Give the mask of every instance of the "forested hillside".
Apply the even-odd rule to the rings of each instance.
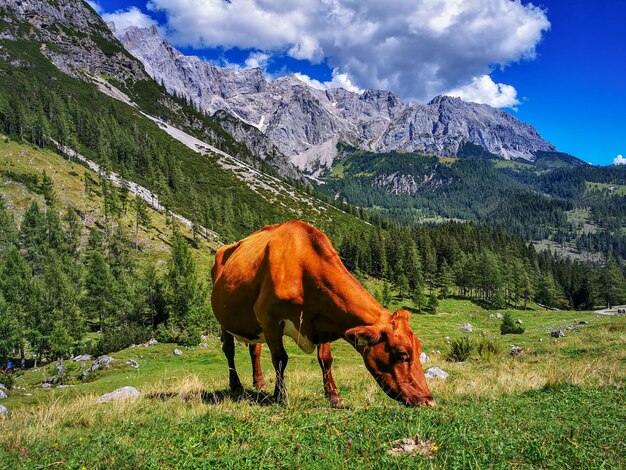
[[[540,154],[534,164],[496,159],[486,153],[471,149],[461,158],[445,158],[402,152],[376,153],[366,152],[341,144],[339,148],[342,158],[336,161],[330,174],[319,188],[336,197],[379,213],[383,213],[408,225],[443,219],[469,220],[484,225],[502,228],[529,241],[549,241],[557,245],[571,247],[570,254],[599,253],[605,256],[613,256],[621,263],[626,257],[626,168],[618,166],[610,167],[592,167],[571,156],[556,153]]]

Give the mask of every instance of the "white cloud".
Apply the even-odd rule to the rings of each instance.
[[[102,18],[107,22],[113,22],[119,31],[131,26],[136,26],[142,28],[146,28],[156,24],[156,23],[150,16],[143,13],[139,8],[133,6],[125,10],[118,10],[112,13],[105,13],[101,14]]]
[[[90,5],[98,14],[101,14],[103,12],[103,8],[95,1],[90,0],[86,0],[86,3]]]
[[[313,79],[306,75],[299,73],[293,74],[296,78],[312,87],[320,90],[324,90],[332,88],[342,88],[357,93],[361,93],[363,90],[354,85],[346,74],[339,73],[334,69],[331,81],[321,82],[319,80]]]
[[[314,62],[325,60],[334,69],[337,80],[344,76],[354,87],[390,89],[405,98],[412,98],[424,101],[444,92],[480,85],[474,81],[491,72],[492,68],[535,57],[537,45],[550,24],[544,11],[530,4],[517,0],[409,0],[390,2],[375,0],[292,0],[288,2],[281,0],[150,0],[147,8],[163,13],[167,19],[166,29],[168,39],[178,46],[239,48],[259,50],[272,55],[285,55]],[[512,102],[510,89],[500,87],[496,95],[502,102]]]
[[[621,154],[619,155],[613,159],[613,164],[616,165],[626,165],[626,158],[624,158]]]
[[[444,94],[461,98],[465,101],[487,104],[499,108],[507,107],[515,109],[516,105],[521,104],[517,98],[517,91],[513,86],[501,83],[495,83],[488,74],[473,79],[469,84],[447,92]]]
[[[245,61],[245,67],[250,68],[259,68],[265,70],[268,64],[271,57],[269,54],[262,52],[252,52]]]

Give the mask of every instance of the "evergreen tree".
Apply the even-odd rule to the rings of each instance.
[[[1,292],[0,293],[0,361],[5,362],[12,354],[14,350],[19,350],[21,345],[22,333],[20,322],[18,320],[7,304]]]
[[[18,242],[18,231],[12,214],[8,211],[4,197],[0,194],[0,262],[4,259],[10,248]]]
[[[606,305],[610,308],[615,305],[618,305],[626,301],[626,279],[624,278],[624,274],[613,257],[609,257],[601,272],[600,279],[600,294]]]
[[[537,287],[536,298],[537,303],[550,307],[556,305],[558,299],[558,295],[557,290],[552,273],[548,271],[549,272],[542,273],[539,278]]]
[[[52,180],[47,174],[45,170],[42,173],[42,181],[40,187],[41,194],[43,195],[47,206],[51,206],[54,205],[55,200],[54,185]]]
[[[436,314],[438,309],[439,303],[438,299],[434,291],[429,296],[428,302],[425,309],[428,313],[432,314]]]
[[[386,279],[383,284],[382,297],[382,304],[385,308],[389,308],[389,306],[391,303],[392,298],[391,287],[388,281]]]
[[[86,267],[85,290],[82,300],[83,311],[87,318],[97,318],[101,332],[104,331],[106,320],[113,317],[116,312],[114,299],[115,281],[105,257],[97,245],[98,241],[98,236],[96,230],[92,230],[90,239],[95,246],[87,252],[85,263]]]
[[[141,198],[137,196],[134,200],[133,207],[135,214],[135,248],[137,252],[139,248],[139,226],[149,227],[151,222],[150,215],[146,202]]]
[[[198,336],[202,326],[207,320],[206,292],[205,288],[197,278],[196,268],[187,241],[180,233],[175,233],[171,256],[168,266],[166,278],[166,291],[168,318],[168,325],[175,330],[188,332],[190,336]]]
[[[448,264],[446,260],[444,259],[440,268],[437,279],[437,286],[439,289],[440,294],[442,298],[447,298],[453,285],[454,279],[453,273]]]

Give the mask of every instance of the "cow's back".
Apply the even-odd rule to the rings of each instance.
[[[303,272],[319,271],[319,263],[337,256],[329,241],[321,232],[302,222],[293,221],[284,224],[268,226],[235,244],[223,247],[217,252],[212,272],[213,284],[212,304],[215,315],[222,326],[228,331],[243,340],[262,341],[262,332],[261,323],[269,318],[258,318],[259,312],[263,309],[258,306],[270,306],[279,303],[294,305],[301,305],[304,301]],[[279,317],[269,319],[272,324],[284,320],[283,315]],[[273,309],[265,309],[267,313]]]

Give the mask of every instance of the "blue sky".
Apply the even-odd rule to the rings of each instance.
[[[318,0],[300,0],[292,4],[273,0],[199,0],[195,3],[184,0],[98,0],[102,15],[141,25],[154,20],[168,40],[186,54],[198,55],[215,62],[237,66],[260,65],[269,77],[298,72],[320,86],[342,86],[356,90],[372,87],[390,89],[403,98],[426,102],[436,94],[447,93],[504,108],[523,121],[535,126],[542,136],[562,150],[595,164],[610,164],[619,154],[626,154],[626,38],[622,25],[626,24],[626,0],[545,0],[532,5],[503,0],[414,0],[399,2],[354,2],[339,0],[334,11],[321,11]],[[332,30],[327,29],[330,14],[335,22]],[[398,26],[408,17],[404,29]]]

